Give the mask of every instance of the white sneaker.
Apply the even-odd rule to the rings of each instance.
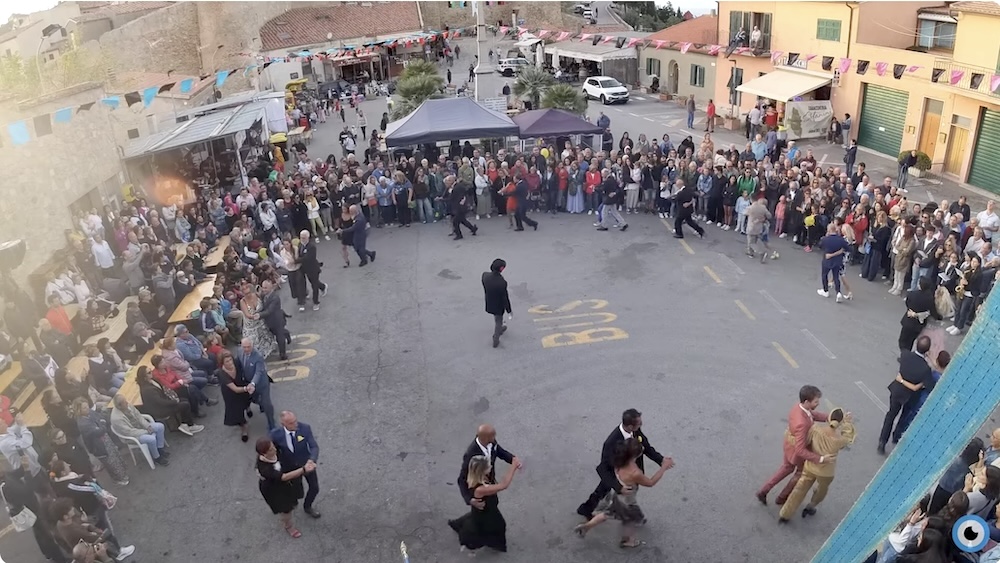
[[[325,283],[323,287],[320,291],[320,295],[323,297],[325,297],[327,295],[327,291],[328,287]]]
[[[822,297],[827,298],[829,297],[829,292],[822,289],[818,289],[816,293]]]
[[[601,225],[600,222],[596,222],[592,225],[595,227],[599,227]]]
[[[664,219],[665,218],[664,213],[660,212],[662,213],[659,213],[658,215],[660,219]]]
[[[487,219],[491,218],[491,214],[487,214]]]
[[[120,547],[118,556],[114,559],[117,561],[123,561],[134,553],[136,549],[133,545]]]
[[[844,297],[841,293],[837,293],[836,298],[836,302],[839,303],[843,302],[844,301]]]
[[[476,216],[476,220],[480,220],[481,218],[481,217],[478,213]]]
[[[781,233],[779,236],[779,238],[783,238],[782,239],[786,238],[786,233]]]
[[[852,300],[853,298],[853,293],[846,293],[844,297],[848,300]]]
[[[588,215],[592,215],[593,214],[593,210],[588,210],[587,213]],[[662,214],[661,215],[662,217]]]
[[[179,425],[178,429],[180,432],[185,434],[189,436],[193,436],[195,434],[194,433],[188,425],[183,423]]]
[[[191,425],[189,425],[188,428],[192,433],[197,433],[202,432],[205,428],[203,425],[195,424]]]
[[[960,334],[961,331],[956,327],[952,326],[946,329],[946,330],[949,334],[956,335]]]
[[[299,312],[303,312],[305,311],[305,307],[303,306],[299,306],[298,309]]]
[[[330,241],[331,239],[329,235],[324,235],[325,240]]]
[[[317,311],[320,310],[320,306],[317,304],[318,305],[313,305],[312,309],[313,311]]]
[[[722,227],[722,223],[721,222],[717,222],[716,225],[718,227]]]

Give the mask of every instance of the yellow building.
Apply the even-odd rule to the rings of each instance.
[[[741,27],[746,38],[728,58],[720,58],[715,97],[742,116],[756,103],[758,96],[783,101],[802,95],[806,99],[829,99],[838,118],[850,113],[853,123],[851,135],[863,147],[895,157],[902,150],[918,149],[931,157],[932,170],[989,190],[1000,192],[1000,88],[991,90],[1000,71],[1000,5],[992,2],[873,2],[851,3],[823,2],[719,2],[719,43],[742,39]],[[841,58],[851,59],[850,67],[842,75],[839,71]],[[857,71],[862,60],[868,64],[863,75]],[[824,56],[832,63],[827,71],[823,69]],[[722,115],[727,111],[723,103],[719,103]]]
[[[652,75],[660,78],[660,92],[684,99],[693,94],[698,107],[704,107],[715,95],[717,65],[720,60],[717,56],[709,54],[709,46],[717,44],[718,18],[713,14],[696,17],[644,37],[648,44],[640,49],[640,76],[643,84],[650,85]],[[691,43],[683,53],[681,45],[685,43]]]

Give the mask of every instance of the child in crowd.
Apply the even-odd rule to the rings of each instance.
[[[747,191],[743,190],[737,199],[735,208],[737,215],[737,228],[738,232],[745,235],[747,226],[747,211],[751,204]]]
[[[786,196],[781,195],[775,209],[774,218],[774,233],[780,237],[784,235],[784,221],[787,204],[786,203]]]
[[[217,359],[222,357],[222,353],[225,349],[222,344],[221,336],[217,332],[213,332],[206,335],[205,346],[208,355],[210,356],[214,355]]]

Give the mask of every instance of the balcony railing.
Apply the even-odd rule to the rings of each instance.
[[[1000,98],[1000,87],[995,90],[991,91],[991,85],[992,77],[997,73],[995,69],[966,65],[955,63],[949,59],[935,59],[934,65],[934,69],[941,69],[943,72],[936,83],[940,84],[951,85],[956,88],[968,91],[972,91],[995,98]],[[980,83],[977,88],[971,88],[971,82],[974,74],[979,74],[983,75]],[[951,84],[952,71],[959,71],[963,72],[961,79],[954,85]]]
[[[742,54],[748,56],[762,56],[770,54],[770,45],[771,37],[769,33],[762,33],[758,41],[752,41],[749,35],[741,40],[737,40],[735,33],[730,38],[730,42],[726,48],[737,47],[742,47],[749,50],[743,52]]]

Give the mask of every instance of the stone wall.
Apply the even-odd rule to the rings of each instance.
[[[165,73],[169,71],[197,76],[200,71],[199,31],[198,8],[195,2],[179,2],[129,22],[102,35],[99,40],[101,46],[112,58],[114,71],[137,71]]]
[[[5,171],[4,184],[5,195],[0,200],[0,240],[24,239],[28,245],[23,265],[15,271],[15,279],[26,287],[27,275],[49,259],[55,251],[66,247],[64,231],[73,227],[70,205],[96,190],[93,203],[98,204],[120,194],[122,181],[118,149],[109,130],[108,110],[97,103],[91,110],[74,114],[69,124],[52,123],[52,134],[36,138],[31,118],[40,114],[53,112],[61,108],[96,101],[105,95],[102,86],[91,84],[76,87],[51,95],[42,101],[23,103],[18,106],[10,102],[0,104],[0,121],[5,123],[26,118],[33,137],[26,145],[3,147],[0,151],[0,168]]]
[[[505,26],[513,25],[512,12],[517,11],[519,18],[524,19],[526,27],[575,31],[584,21],[562,11],[560,2],[521,2],[515,1],[500,5],[481,6],[485,11],[485,20],[488,25],[494,25],[501,20]],[[422,13],[425,27],[430,29],[443,30],[446,26],[452,28],[474,26],[475,20],[471,8],[449,8],[448,2],[428,1],[420,1],[419,5]]]

